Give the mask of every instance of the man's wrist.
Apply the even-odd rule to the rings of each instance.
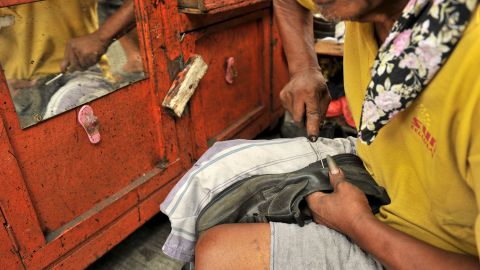
[[[293,77],[299,74],[305,73],[316,72],[320,72],[321,74],[321,70],[319,66],[310,66],[308,67],[304,67],[292,69],[289,72],[290,77]]]
[[[110,35],[107,33],[106,33],[100,29],[98,29],[98,30],[92,33],[97,40],[105,47],[107,47],[112,43],[115,41],[114,36]]]
[[[373,214],[366,214],[359,216],[353,220],[354,221],[347,223],[350,225],[346,229],[344,233],[356,242],[360,241],[365,233],[367,233],[376,226],[383,223],[381,223]],[[368,230],[366,229],[369,228]]]

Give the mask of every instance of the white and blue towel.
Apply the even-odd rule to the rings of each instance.
[[[171,222],[172,230],[163,247],[164,254],[181,261],[188,262],[193,261],[195,244],[197,239],[195,233],[195,224],[199,213],[212,199],[216,195],[232,184],[238,181],[254,175],[287,173],[303,168],[314,162],[323,159],[328,155],[334,155],[342,153],[355,153],[355,144],[356,138],[351,137],[346,139],[341,138],[331,139],[320,138],[314,143],[304,138],[264,140],[234,140],[222,142],[218,142],[209,149],[180,180],[170,192],[160,207],[162,212],[168,216]]]

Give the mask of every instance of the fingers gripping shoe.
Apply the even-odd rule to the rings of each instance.
[[[327,163],[325,159],[298,170],[290,173],[253,176],[239,181],[219,193],[204,207],[197,218],[196,229],[197,235],[216,225],[230,223],[263,223],[272,222],[295,223],[303,227],[306,220],[311,220],[305,199],[307,195],[317,191],[332,192],[333,188],[330,184]],[[364,167],[360,158],[352,154],[340,154],[333,157],[348,181],[363,191],[366,195],[373,213],[377,213],[381,205],[389,204],[390,200],[384,188],[378,185]]]

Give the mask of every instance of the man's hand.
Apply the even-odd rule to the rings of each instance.
[[[340,168],[336,174],[329,173],[331,184],[333,188],[333,192],[328,194],[320,192],[316,192],[306,197],[307,203],[313,215],[314,222],[327,226],[340,232],[349,235],[353,233],[355,226],[369,218],[376,219],[372,213],[365,195],[359,188],[346,181],[345,177]]]
[[[69,40],[66,46],[65,50],[64,59],[61,65],[62,72],[71,71],[81,70],[85,70],[94,65],[99,61],[101,57],[106,51],[109,45],[109,42],[103,41],[96,32]]]
[[[61,66],[62,72],[80,70],[84,70],[91,66],[97,64],[101,57],[105,53],[112,41],[119,38],[135,27],[135,8],[133,0],[124,0],[123,4],[115,13],[110,16],[98,30],[90,34],[72,39],[68,43],[65,50],[64,60]]]
[[[282,103],[286,110],[290,112],[294,120],[298,125],[302,124],[305,116],[307,133],[311,141],[316,141],[319,134],[320,125],[323,121],[326,112],[331,99],[327,87],[324,77],[318,69],[308,69],[296,73],[292,76],[288,84],[281,91],[280,96]]]
[[[480,265],[477,257],[450,252],[428,244],[402,232],[398,231],[375,218],[371,211],[366,197],[361,190],[346,181],[343,173],[339,168],[338,173],[330,174],[330,181],[334,189],[332,193],[327,194],[320,192],[313,193],[306,198],[309,207],[316,223],[324,225],[336,230],[348,236],[364,250],[372,255],[377,259],[388,269],[479,269]]]
[[[323,75],[321,74],[314,46],[313,29],[313,17],[311,12],[303,7],[294,0],[274,0],[274,15],[277,23],[289,69],[290,77],[290,82],[285,86],[280,95],[283,105],[292,115],[295,122],[302,123],[303,117],[306,116],[306,123],[307,133],[311,141],[315,141],[318,137],[320,124],[323,120],[330,98]]]

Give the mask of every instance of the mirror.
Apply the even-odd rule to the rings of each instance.
[[[0,62],[5,74],[12,99],[22,128],[27,127],[110,93],[120,88],[145,78],[145,74],[139,47],[139,40],[135,25],[134,0],[45,0],[36,2],[0,8]]]

